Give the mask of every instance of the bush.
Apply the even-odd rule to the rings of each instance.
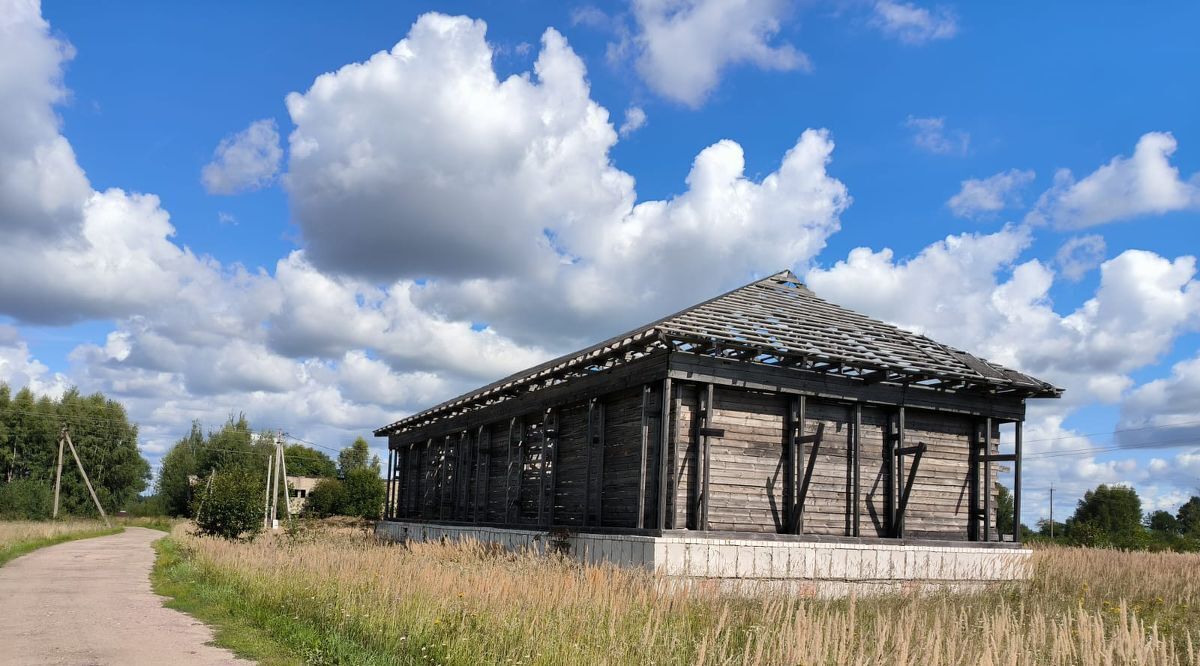
[[[378,470],[367,467],[352,470],[348,472],[343,483],[345,490],[345,503],[340,513],[344,515],[373,519],[378,519],[381,514],[386,492],[385,482],[379,475]]]
[[[345,488],[340,480],[332,478],[320,480],[308,495],[304,505],[304,512],[318,517],[326,517],[340,514],[345,503]]]
[[[204,490],[198,489],[194,502],[198,532],[203,535],[217,536],[232,540],[251,540],[262,530],[264,488],[257,474],[243,468],[236,468],[214,474],[211,487]]]
[[[0,485],[0,517],[8,519],[43,520],[51,517],[52,511],[53,492],[50,482],[28,479],[20,479]]]

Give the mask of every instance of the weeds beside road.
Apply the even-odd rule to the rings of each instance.
[[[445,664],[679,663],[931,664],[1196,664],[1200,621],[1200,555],[1135,553],[1067,548],[1041,548],[1034,554],[1032,581],[973,594],[896,595],[861,599],[823,600],[782,597],[738,599],[701,591],[664,591],[649,574],[606,567],[583,567],[571,561],[505,553],[477,545],[414,544],[409,547],[380,543],[361,530],[327,527],[299,535],[266,537],[249,544],[194,537],[178,526],[164,547],[156,575],[161,592],[175,594],[181,607],[219,625],[233,621],[243,650],[261,649],[268,663]]]
[[[107,528],[101,521],[81,520],[66,520],[54,522],[20,521],[0,521],[0,566],[15,558],[40,548],[72,540],[121,533],[122,527]]]

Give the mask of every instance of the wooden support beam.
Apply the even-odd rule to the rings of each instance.
[[[907,448],[906,443],[906,409],[903,405],[898,409],[897,420],[897,434],[894,444],[897,454],[893,461],[896,472],[896,482],[893,499],[894,504],[898,504],[900,500],[900,495],[905,485],[904,452]],[[895,538],[903,538],[905,534],[904,513],[896,505],[895,522]]]
[[[700,529],[707,532],[709,528],[710,484],[710,476],[711,453],[710,440],[708,435],[702,435],[700,441],[702,450],[702,476],[700,494]],[[702,411],[701,428],[707,430],[711,428],[713,414],[715,402],[714,386],[710,383],[703,386]]]
[[[658,480],[657,499],[658,511],[657,528],[662,529],[667,529],[668,489],[668,476],[670,457],[671,429],[670,425],[672,380],[667,378],[662,381],[662,391],[660,399],[660,408],[658,454],[659,463],[657,476]]]
[[[680,484],[682,480],[682,474],[685,463],[685,452],[681,451],[682,401],[682,383],[673,381],[672,390],[670,453],[670,469],[669,512],[670,516],[669,525],[670,529],[677,529],[682,524],[686,526],[686,515],[687,499],[679,496]],[[684,513],[684,519],[681,523],[680,513]]]
[[[898,521],[902,532],[903,528],[904,518],[914,484],[920,461],[927,447],[924,443],[919,443],[915,448],[916,450],[913,456],[912,466],[907,475],[907,480],[903,488],[899,501],[899,505],[897,509]]]
[[[994,490],[991,471],[992,464],[988,459],[992,454],[992,417],[985,418],[984,449],[983,461],[984,469],[984,512],[983,541],[991,541],[991,521],[992,497]]]
[[[799,435],[798,396],[785,397],[787,404],[783,448],[781,458],[781,464],[783,473],[782,514],[783,525],[780,532],[785,534],[794,533],[796,507],[795,500],[795,495],[797,484],[797,452]]]
[[[980,457],[981,461],[986,463],[999,462],[1016,462],[1017,458],[1016,454],[991,454],[989,455],[984,455]]]
[[[852,497],[852,513],[851,536],[860,537],[861,509],[861,439],[862,417],[862,403],[855,403],[854,410],[853,444]]]
[[[604,484],[606,453],[606,404],[602,401],[597,401],[596,408],[594,437],[596,442],[599,460],[596,469],[596,525],[603,526],[604,495]]]
[[[895,511],[896,443],[896,425],[897,415],[889,413],[885,415],[882,449],[884,500],[884,514],[885,534],[894,538],[896,531]]]
[[[511,495],[513,468],[514,429],[516,421],[514,416],[509,423],[507,445],[507,463],[505,479],[505,498],[502,522],[507,523],[511,522],[511,508],[512,504]]]
[[[649,423],[649,399],[651,391],[650,383],[642,386],[641,399],[640,446],[636,524],[636,528],[643,529],[645,521],[645,511],[648,469]]]
[[[387,466],[386,489],[385,498],[384,519],[388,520],[392,519],[392,512],[394,488],[395,456],[395,451],[389,447],[388,453]]]
[[[971,430],[968,453],[968,540],[979,541],[979,461],[980,451],[979,422],[974,420]]]
[[[478,467],[476,488],[477,494],[475,505],[475,519],[476,523],[487,519],[487,510],[490,497],[490,474],[492,454],[491,447],[491,429],[481,425],[478,429],[476,438],[478,450]]]
[[[546,412],[543,423],[543,477],[547,474],[546,467],[548,457],[550,483],[546,524],[552,527],[555,523],[554,515],[555,511],[558,473],[557,462],[557,455],[559,438],[557,412],[552,409]],[[549,453],[546,452],[549,446]]]
[[[816,436],[807,455],[807,464],[804,476],[797,498],[797,502],[798,508],[797,512],[800,520],[800,530],[803,531],[803,515],[804,507],[811,482],[824,433],[825,423],[819,422],[817,428]]]
[[[815,435],[816,439],[810,440],[804,433],[806,425],[807,396],[802,394],[796,397],[797,416],[796,461],[796,487],[794,491],[794,504],[792,533],[799,534],[804,534],[804,499],[803,494],[806,490],[807,481],[802,481],[799,477],[807,462],[809,468],[805,477],[810,477],[812,464],[808,459],[815,455],[823,430],[822,426],[818,426],[818,431]],[[805,454],[808,446],[814,446],[810,453]],[[805,489],[801,488],[801,482],[805,483]]]
[[[96,507],[107,527],[111,528],[111,524],[102,506],[97,497],[93,487],[87,475],[80,458],[72,441],[68,429],[64,427],[62,431],[62,435],[65,439],[68,446],[91,497],[94,502]]]
[[[1022,452],[1023,422],[1018,420],[1015,424],[1014,478],[1013,505],[1014,509],[1013,526],[1013,543],[1021,543],[1022,537],[1020,526],[1022,487],[1022,472],[1021,468]]]
[[[593,474],[594,421],[596,406],[596,398],[590,398],[587,402],[587,409],[585,439],[585,470],[584,493],[584,507],[582,519],[582,526],[588,527],[592,510]]]

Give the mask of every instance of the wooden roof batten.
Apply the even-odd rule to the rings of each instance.
[[[584,376],[611,369],[655,353],[671,351],[777,366],[817,374],[832,374],[866,383],[884,383],[942,391],[988,393],[1013,397],[1060,397],[1063,390],[1043,381],[821,299],[808,289],[791,271],[785,270],[741,287],[631,331],[514,374],[376,430],[377,437],[424,426]]]

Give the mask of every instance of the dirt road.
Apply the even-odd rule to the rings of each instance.
[[[35,551],[0,567],[0,664],[148,664],[176,665],[250,663],[235,658],[231,652],[205,644],[213,639],[208,626],[183,613],[163,607],[163,599],[152,592],[148,576],[155,556],[150,544],[164,533],[140,528],[127,528],[123,534],[69,542]]]

